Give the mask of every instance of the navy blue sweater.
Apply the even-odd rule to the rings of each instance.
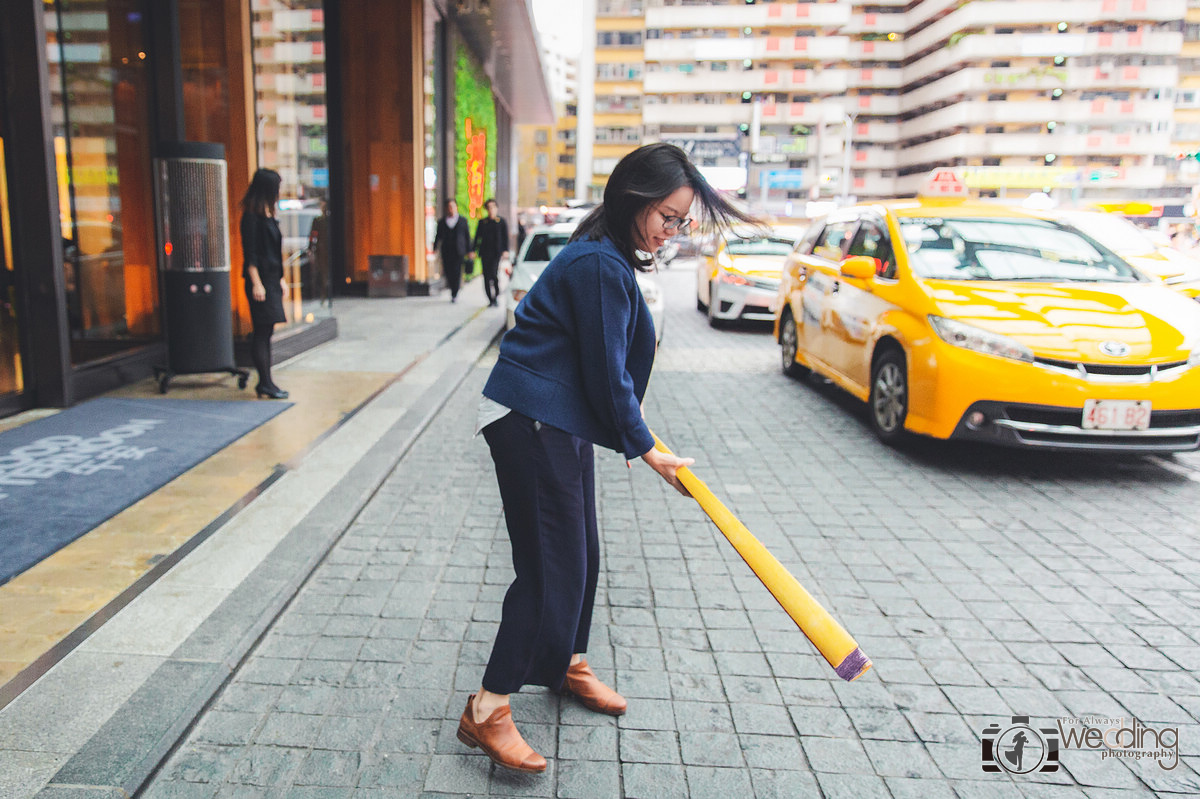
[[[505,406],[591,442],[623,453],[629,458],[640,457],[655,444],[639,410],[655,355],[655,336],[652,318],[636,282],[634,269],[607,238],[597,241],[580,241],[569,244],[554,258],[515,310],[516,325],[502,338],[498,360],[482,392],[485,396]]]

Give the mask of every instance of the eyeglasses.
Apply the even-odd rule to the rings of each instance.
[[[688,217],[680,217],[663,214],[660,210],[659,213],[663,220],[662,226],[664,230],[670,232],[682,229],[690,229],[693,220]]]

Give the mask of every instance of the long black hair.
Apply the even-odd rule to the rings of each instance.
[[[572,235],[570,241],[610,237],[627,261],[642,271],[650,271],[654,259],[640,257],[634,241],[636,222],[644,208],[664,199],[682,187],[688,186],[692,189],[699,207],[697,219],[700,232],[704,234],[728,231],[737,223],[765,229],[765,222],[738,208],[718,192],[714,190],[681,148],[672,144],[659,142],[642,146],[623,157],[615,167],[604,190],[603,202],[584,218]]]
[[[278,172],[270,169],[260,168],[255,171],[241,203],[245,212],[263,216],[270,215],[279,197],[281,182],[281,177]]]

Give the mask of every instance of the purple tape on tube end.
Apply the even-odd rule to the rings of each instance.
[[[843,679],[847,681],[852,681],[858,677],[871,667],[872,664],[870,660],[857,646],[835,669],[836,673]]]

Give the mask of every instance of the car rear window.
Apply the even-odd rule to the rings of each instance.
[[[547,262],[553,259],[566,245],[569,239],[569,234],[534,234],[525,252],[523,261],[532,261]]]

